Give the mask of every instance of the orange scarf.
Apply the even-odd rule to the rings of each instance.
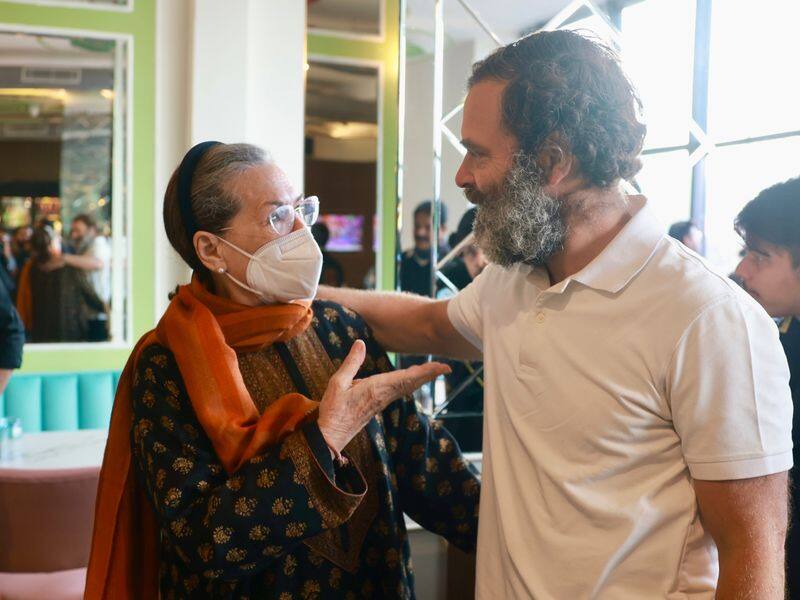
[[[132,423],[132,377],[142,350],[153,344],[165,345],[174,355],[194,411],[226,471],[232,474],[248,459],[272,446],[303,423],[318,404],[295,392],[281,397],[260,414],[245,386],[239,368],[235,350],[255,350],[271,343],[289,340],[307,329],[313,317],[309,306],[296,304],[250,307],[240,305],[209,293],[194,277],[191,284],[181,287],[154,331],[143,336],[134,349],[122,374],[115,398],[97,497],[93,538],[84,600],[105,600],[146,599],[158,597],[159,547],[158,527],[153,510],[137,482],[131,463],[130,431]]]

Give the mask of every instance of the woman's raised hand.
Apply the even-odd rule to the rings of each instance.
[[[354,379],[366,356],[366,348],[363,341],[357,339],[337,372],[331,377],[319,408],[318,426],[328,445],[337,452],[341,451],[347,444],[368,422],[374,416],[396,399],[411,394],[422,385],[433,380],[438,376],[450,373],[450,368],[442,363],[432,362],[400,370],[376,375],[360,380]]]

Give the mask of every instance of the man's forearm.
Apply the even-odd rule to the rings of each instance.
[[[421,315],[435,301],[429,298],[406,293],[392,292],[380,292],[320,286],[317,296],[318,299],[333,301],[353,310],[362,316],[371,327],[377,341],[386,351],[409,353],[426,353],[430,351],[429,325]]]
[[[760,547],[751,547],[744,538],[740,543],[739,547],[728,552],[721,549],[719,559],[720,571],[716,595],[716,600],[785,600],[785,578],[784,549],[782,545],[777,543]]]

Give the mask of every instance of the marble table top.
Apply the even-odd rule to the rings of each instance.
[[[101,467],[108,431],[102,430],[54,431],[35,433],[27,433],[11,442],[10,453],[6,451],[0,462],[0,469],[26,469],[30,470],[41,469],[69,469],[91,467]],[[7,439],[2,443],[9,443]]]

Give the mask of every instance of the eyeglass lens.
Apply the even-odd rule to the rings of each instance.
[[[296,207],[288,204],[280,206],[274,211],[270,217],[270,222],[272,226],[279,235],[284,235],[290,232],[294,223],[295,214],[299,215],[307,227],[312,226],[317,220],[319,213],[319,201],[317,197],[313,196],[301,201]]]

